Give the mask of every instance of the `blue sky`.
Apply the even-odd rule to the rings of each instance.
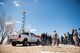
[[[5,10],[6,14],[6,17],[4,18],[12,17],[12,19],[18,21],[23,21],[21,20],[23,16],[22,17],[22,12],[20,12],[24,9],[27,11],[26,16],[26,27],[31,26],[31,28],[34,28],[38,30],[34,33],[36,33],[39,34],[44,32],[53,33],[54,29],[55,30],[61,35],[62,35],[67,32],[71,32],[71,29],[74,28],[79,28],[80,26],[80,0],[0,0],[0,16],[2,16],[2,14]],[[18,31],[19,31],[21,27],[21,23],[15,23],[15,29],[13,30]]]

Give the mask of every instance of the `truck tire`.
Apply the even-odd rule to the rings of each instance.
[[[23,46],[27,46],[27,41],[28,43],[27,39],[24,39],[23,42]]]
[[[31,46],[31,43],[29,43],[29,46]]]
[[[40,43],[40,41],[38,39],[36,45],[39,45]]]
[[[12,42],[12,46],[16,46],[16,42]]]

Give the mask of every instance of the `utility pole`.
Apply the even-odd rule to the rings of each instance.
[[[22,16],[23,14],[22,23],[22,33],[26,32],[25,31],[25,25],[26,23],[25,24],[26,18],[24,17],[26,17],[25,13],[26,15],[26,11],[24,10],[22,10]]]

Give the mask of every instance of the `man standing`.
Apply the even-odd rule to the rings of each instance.
[[[67,33],[67,39],[69,46],[71,43],[71,35],[68,31]]]
[[[50,34],[49,38],[49,42],[51,46],[52,44],[52,38]]]
[[[73,35],[74,33],[74,29],[72,29],[71,40],[71,44],[74,45]]]
[[[61,44],[64,44],[63,40],[64,42],[64,37],[62,35],[61,37]]]
[[[73,39],[75,43],[75,46],[78,46],[79,45],[78,41],[79,41],[78,33],[76,29],[75,28],[73,35]]]
[[[59,36],[55,30],[54,32],[54,37],[53,35],[54,45],[60,46],[59,45]]]
[[[68,45],[67,44],[67,36],[68,35],[64,34],[64,44]]]
[[[42,46],[45,46],[47,43],[47,33],[42,33],[41,36],[41,42]]]
[[[1,37],[1,29],[0,31],[0,39]],[[0,40],[0,45],[1,43],[1,38]]]

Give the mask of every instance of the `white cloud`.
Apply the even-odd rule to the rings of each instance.
[[[21,6],[19,4],[15,4],[15,6]]]
[[[11,25],[15,23],[16,24],[21,24],[21,22],[19,21],[14,20],[16,21],[9,21],[11,22],[6,21],[5,24],[7,25]]]
[[[12,22],[5,22],[6,25],[12,25],[14,23]]]
[[[19,21],[15,21],[15,23],[22,23]]]
[[[16,6],[20,6],[20,3],[18,1],[14,1],[13,4]]]
[[[31,32],[33,32],[37,31],[37,29],[30,29]]]
[[[29,24],[28,29],[30,32],[34,32],[38,30],[34,28],[32,29],[30,25]]]
[[[0,2],[0,5],[5,6],[7,6],[2,2]]]
[[[28,27],[29,28],[31,28],[30,24]]]

